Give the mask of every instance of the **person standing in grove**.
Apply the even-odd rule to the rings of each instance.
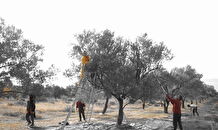
[[[178,123],[180,130],[182,130],[183,129],[181,119],[181,104],[182,96],[179,96],[176,98],[175,99],[171,97],[167,94],[166,96],[168,100],[172,103],[173,107],[173,122],[174,130],[178,129],[177,128],[177,123]]]
[[[85,122],[86,121],[85,116],[85,112],[84,114],[85,108],[85,103],[83,103],[80,99],[78,102],[77,100],[76,106],[76,110],[79,111],[79,118],[81,122],[82,120],[82,116]]]
[[[29,95],[29,101],[27,101],[27,107],[26,120],[28,124],[28,125],[33,126],[34,126],[35,111],[35,102],[34,95]]]

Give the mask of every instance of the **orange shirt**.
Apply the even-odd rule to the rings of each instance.
[[[82,64],[87,64],[88,63],[90,59],[89,56],[83,56],[81,60],[82,60]]]

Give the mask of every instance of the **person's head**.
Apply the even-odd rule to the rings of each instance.
[[[29,100],[32,101],[34,101],[34,97],[36,97],[32,94],[29,95]]]
[[[190,107],[189,103],[187,106],[188,107]]]
[[[175,98],[179,100],[182,100],[182,96],[181,95],[177,95]]]

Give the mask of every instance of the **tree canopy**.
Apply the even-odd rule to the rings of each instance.
[[[104,32],[97,33],[93,31],[84,31],[82,34],[76,35],[78,41],[78,45],[73,45],[72,57],[77,58],[81,58],[80,54],[85,51],[91,58],[89,63],[85,67],[86,79],[95,87],[101,89],[114,96],[118,101],[120,105],[119,113],[118,124],[122,124],[122,112],[124,107],[123,100],[127,98],[136,98],[136,94],[131,94],[133,91],[133,89],[140,89],[146,86],[143,84],[148,78],[149,73],[160,68],[161,68],[163,60],[170,60],[172,57],[171,53],[163,43],[155,44],[152,40],[148,39],[146,34],[140,37],[134,42],[126,40],[121,37],[115,37],[114,33],[108,30],[102,31]]]
[[[36,44],[35,44],[31,41],[23,37],[21,29],[18,29],[13,26],[9,26],[5,24],[4,20],[0,18],[0,81],[2,85],[1,84],[1,89],[4,87],[12,87],[14,82],[21,85],[22,89],[23,92],[24,90],[24,95],[28,94],[30,91],[30,87],[35,87],[39,86],[36,84],[41,84],[45,82],[46,81],[46,77],[50,77],[54,75],[53,70],[52,72],[52,67],[46,71],[45,71],[41,69],[40,68],[38,64],[43,61],[41,57],[42,57],[43,53],[43,46]]]

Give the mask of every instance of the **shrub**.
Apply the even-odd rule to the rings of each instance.
[[[21,100],[14,103],[14,104],[23,106],[26,105],[26,102]]]
[[[111,105],[115,105],[117,103],[114,101],[110,101],[109,105],[110,104]]]
[[[37,101],[42,102],[47,102],[48,101],[47,97],[41,96],[42,97],[38,97],[37,100]]]
[[[47,101],[48,102],[52,104],[56,104],[54,103],[57,102],[57,100],[53,98],[48,98]]]
[[[13,106],[15,104],[9,103],[8,102],[7,106]]]
[[[74,100],[72,98],[68,98],[67,100],[68,102],[72,102]]]
[[[68,99],[68,97],[64,95],[62,95],[61,98],[63,101],[67,101]]]
[[[66,106],[64,110],[62,111],[65,112],[69,112],[70,108],[70,106]],[[75,112],[75,108],[73,106],[72,111],[73,112]]]
[[[7,116],[18,117],[23,114],[20,112],[7,112],[2,114],[5,116]]]

